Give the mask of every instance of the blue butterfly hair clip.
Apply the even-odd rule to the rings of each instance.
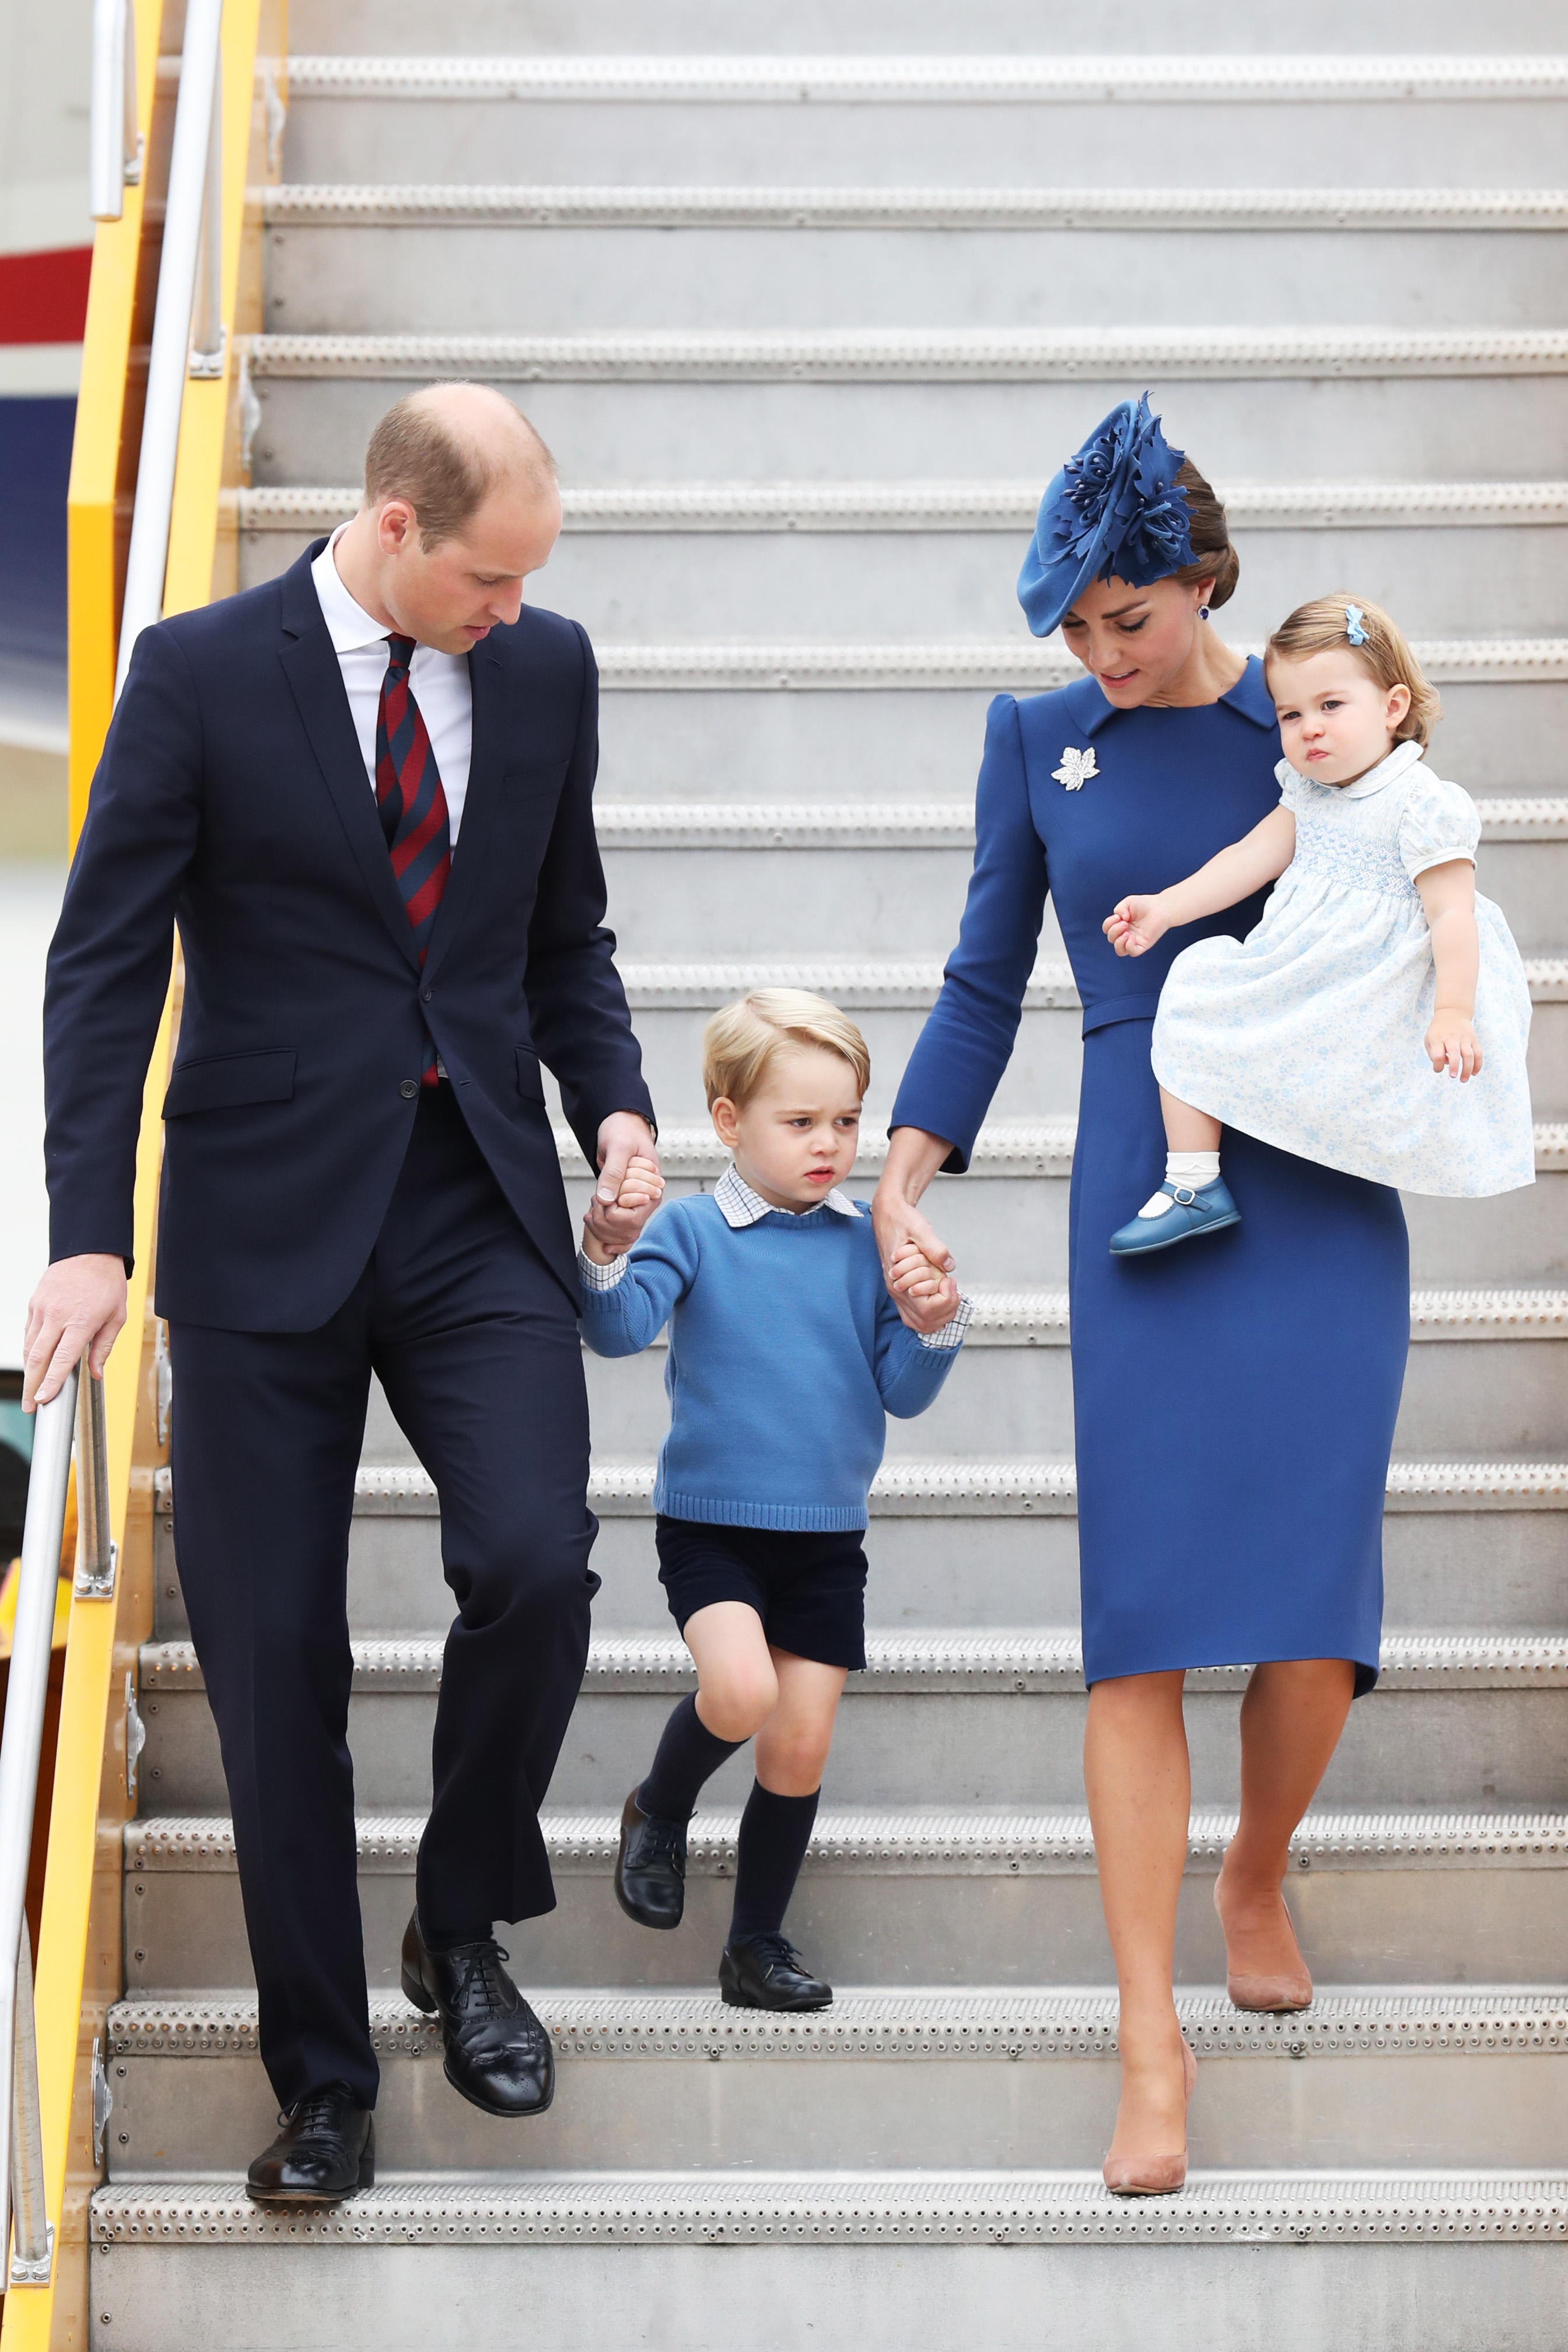
[[[1345,608],[1347,638],[1352,646],[1359,646],[1367,643],[1367,634],[1363,626],[1364,615],[1363,609],[1354,604],[1347,604]]]
[[[1047,488],[1017,584],[1019,598],[1032,632],[1042,637],[1054,630],[1091,580],[1116,577],[1137,588],[1171,574],[1193,561],[1186,492],[1175,480],[1185,453],[1168,446],[1144,396],[1118,404]]]

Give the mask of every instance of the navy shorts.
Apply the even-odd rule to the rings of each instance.
[[[766,1529],[696,1522],[660,1515],[655,1522],[660,1576],[671,1612],[682,1631],[692,1613],[717,1601],[742,1601],[757,1611],[769,1645],[804,1658],[852,1670],[865,1668],[864,1594],[868,1566],[861,1530],[828,1532]]]

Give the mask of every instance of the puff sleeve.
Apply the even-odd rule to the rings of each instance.
[[[1302,795],[1301,791],[1302,780],[1288,761],[1282,760],[1277,765],[1274,772],[1280,788],[1279,806],[1294,814],[1298,813],[1301,805]]]
[[[1428,869],[1460,858],[1474,863],[1480,830],[1479,815],[1472,800],[1463,789],[1427,772],[1423,765],[1415,774],[1400,819],[1398,841],[1400,858],[1411,881]]]

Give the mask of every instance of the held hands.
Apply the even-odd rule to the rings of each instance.
[[[919,1334],[931,1334],[943,1328],[957,1311],[961,1294],[953,1275],[929,1256],[920,1241],[911,1236],[896,1246],[888,1270],[888,1287],[902,1320]]]
[[[873,1199],[871,1213],[885,1283],[902,1323],[920,1336],[943,1329],[957,1310],[959,1300],[952,1255],[915,1204],[920,1193],[952,1153],[948,1140],[920,1129],[900,1127],[893,1131],[887,1165]]]
[[[1151,896],[1130,896],[1122,899],[1101,927],[1119,957],[1137,957],[1153,947],[1170,927],[1170,919],[1163,910],[1163,893]]]
[[[1484,1057],[1470,1017],[1457,1007],[1436,1006],[1424,1041],[1435,1075],[1450,1075],[1464,1083],[1481,1071]]]
[[[644,1121],[628,1114],[616,1114],[600,1131],[602,1173],[584,1221],[584,1252],[594,1264],[608,1265],[629,1248],[663,1197],[664,1183],[649,1132]],[[625,1125],[632,1130],[628,1137],[606,1139],[607,1129]]]

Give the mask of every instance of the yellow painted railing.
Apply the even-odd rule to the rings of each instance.
[[[37,1968],[37,2016],[45,2170],[57,2252],[48,2286],[13,2286],[5,2298],[2,2352],[87,2351],[89,2198],[101,2175],[93,2153],[92,2054],[122,1984],[122,1828],[127,1816],[126,1702],[153,1620],[153,1480],[162,1455],[151,1284],[162,1144],[160,1108],[178,1023],[177,977],[163,1013],[146,1082],[136,1174],[135,1254],[127,1325],[110,1360],[105,1381],[112,1531],[121,1559],[114,1603],[73,1600],[68,1630]],[[134,0],[140,125],[146,156],[141,185],[127,188],[122,219],[97,226],[68,499],[71,839],[74,847],[112,709],[120,612],[141,427],[174,104],[174,87],[158,74],[166,0]],[[283,0],[225,0],[222,39],[223,311],[228,336],[222,378],[185,379],[164,598],[167,613],[193,608],[234,587],[232,529],[225,544],[221,521],[239,479],[236,339],[260,324],[259,236],[247,193],[270,176],[280,63],[265,88],[257,64],[284,57]],[[167,0],[171,27],[184,17],[179,0]]]

